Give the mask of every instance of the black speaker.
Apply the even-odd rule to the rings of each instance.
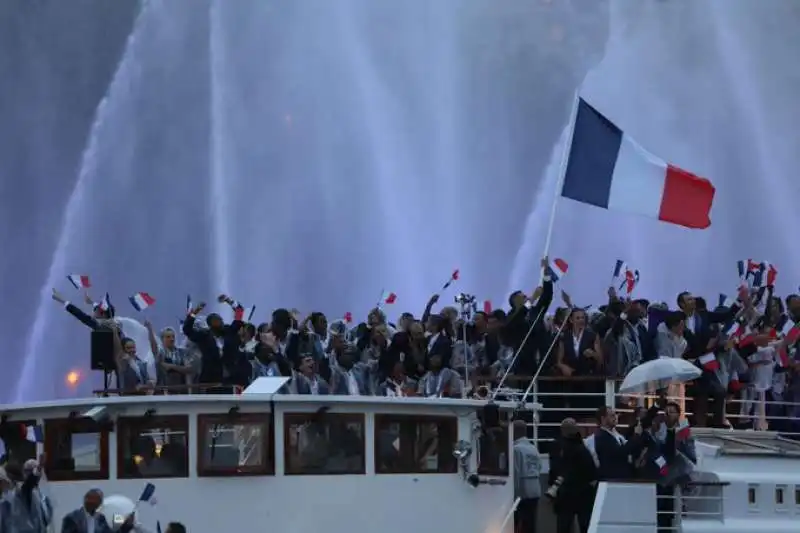
[[[116,366],[114,352],[114,335],[112,331],[101,329],[92,331],[90,340],[91,342],[91,370],[101,370],[109,372],[115,370]]]

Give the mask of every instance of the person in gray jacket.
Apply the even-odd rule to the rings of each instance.
[[[518,420],[513,423],[513,434],[514,438],[513,451],[514,487],[515,497],[520,499],[515,515],[515,531],[522,533],[533,533],[537,532],[538,505],[541,494],[540,476],[542,467],[541,458],[536,447],[527,436],[527,426],[524,421]]]

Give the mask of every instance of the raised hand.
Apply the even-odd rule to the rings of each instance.
[[[53,287],[51,298],[55,301],[62,304],[66,303],[66,301],[60,293],[54,288]]]
[[[572,308],[573,304],[570,296],[566,291],[562,290],[561,292],[561,296],[562,300],[564,303],[568,308]]]
[[[94,304],[94,300],[91,297],[88,291],[84,291],[84,302],[88,305],[92,305]]]
[[[546,269],[549,265],[549,261],[548,256],[544,256],[541,260],[541,268]]]
[[[201,302],[193,309],[192,310],[190,314],[196,315],[200,313],[206,307],[206,303],[205,302]]]

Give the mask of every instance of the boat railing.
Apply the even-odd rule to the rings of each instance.
[[[526,401],[541,405],[534,421],[532,417],[530,421],[533,440],[538,443],[548,443],[556,437],[558,427],[564,418],[571,417],[588,433],[594,430],[596,408],[605,405],[615,407],[620,415],[620,425],[625,427],[630,420],[636,408],[649,406],[655,398],[648,396],[631,396],[618,393],[621,379],[598,376],[540,376],[525,395],[531,381],[531,376],[509,375],[506,380],[506,386],[497,392],[499,397],[514,402]],[[800,402],[781,399],[745,388],[725,397],[725,423],[736,428],[777,431],[788,437],[800,437]],[[239,387],[216,384],[196,384],[198,385],[156,387],[145,393],[138,392],[133,394],[202,394],[212,392],[227,392],[235,394],[241,392]],[[694,417],[696,404],[686,393],[688,385],[671,388],[669,399],[678,402],[687,417]],[[127,395],[132,394],[116,389],[94,391],[95,396]],[[713,410],[708,408],[708,421]],[[697,425],[708,425],[701,421]]]

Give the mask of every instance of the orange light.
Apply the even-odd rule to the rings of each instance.
[[[77,385],[80,380],[80,374],[76,371],[70,371],[66,376],[66,381],[68,385],[73,386]]]

